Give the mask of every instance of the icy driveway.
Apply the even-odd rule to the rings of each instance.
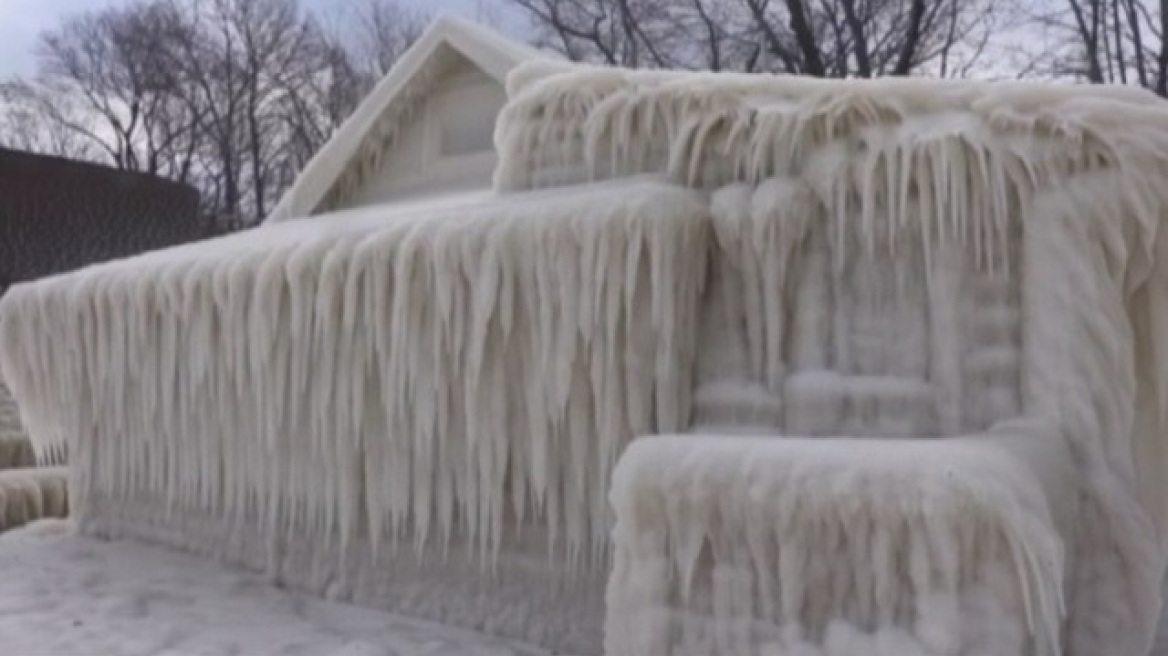
[[[17,656],[218,656],[547,656],[547,652],[365,609],[320,601],[272,588],[260,578],[187,555],[129,542],[105,543],[72,536],[65,522],[49,520],[0,535],[0,652]]]

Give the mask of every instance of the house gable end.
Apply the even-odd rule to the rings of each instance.
[[[443,72],[434,78],[425,97],[407,120],[403,121],[379,164],[345,200],[330,209],[343,209],[453,191],[489,187],[496,162],[493,138],[495,120],[506,99],[504,87],[498,80],[461,55],[455,54],[445,61]]]
[[[484,142],[482,125],[488,121],[493,134],[494,120],[505,96],[505,76],[518,63],[546,56],[534,49],[462,19],[445,17],[438,19],[404,55],[307,165],[264,222],[273,222],[389,200],[407,194],[441,192],[443,179],[454,188],[489,184],[490,173],[479,183],[481,166],[494,163],[493,142],[489,154],[479,148]],[[393,174],[400,166],[392,162],[410,157],[410,153],[396,155],[398,150],[411,150],[411,139],[438,140],[423,148],[438,147],[448,158],[475,157],[477,162],[449,162],[449,171],[420,186]],[[446,124],[434,128],[426,126],[425,113],[434,109],[434,94],[449,94],[438,99]],[[446,88],[461,78],[472,89],[460,92]],[[451,124],[460,116],[467,124]],[[482,110],[477,112],[472,101],[480,103]],[[425,136],[435,129],[440,130],[436,136]],[[410,173],[418,174],[416,165]]]

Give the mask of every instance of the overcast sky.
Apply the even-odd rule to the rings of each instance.
[[[42,31],[56,26],[63,16],[82,11],[96,9],[115,4],[126,4],[132,0],[0,0],[0,80],[15,74],[28,74],[34,71],[35,60],[33,51],[38,34]],[[431,12],[451,12],[474,17],[480,4],[491,5],[492,0],[398,0],[402,6],[421,8]],[[305,0],[306,4],[318,8],[345,1],[341,0]]]

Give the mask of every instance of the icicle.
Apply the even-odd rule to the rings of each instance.
[[[346,549],[363,534],[379,558],[405,541],[421,554],[465,543],[481,566],[490,569],[517,529],[503,511],[512,500],[519,520],[544,522],[561,561],[588,569],[607,566],[607,475],[626,442],[659,420],[677,428],[688,414],[688,376],[695,349],[692,332],[704,273],[706,210],[698,195],[662,184],[634,183],[583,189],[572,194],[497,201],[472,209],[371,210],[325,221],[297,221],[46,280],[4,298],[16,314],[0,313],[6,375],[32,408],[75,407],[77,426],[63,425],[50,434],[75,437],[88,491],[105,498],[158,500],[167,509],[164,520],[181,532],[187,512],[207,513],[235,531],[257,530],[269,543],[265,566],[276,567],[288,540],[311,539],[321,550]],[[63,342],[57,331],[40,328],[58,309],[76,316],[78,329],[68,350],[43,349]],[[514,403],[506,391],[514,384],[525,390],[524,403]],[[623,363],[631,359],[648,365],[632,372]],[[43,424],[63,421],[40,410]]]

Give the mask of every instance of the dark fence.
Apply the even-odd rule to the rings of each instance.
[[[116,170],[108,167],[0,148],[0,292],[15,283],[211,236],[205,221],[200,218],[198,191],[189,186],[146,174]]]

